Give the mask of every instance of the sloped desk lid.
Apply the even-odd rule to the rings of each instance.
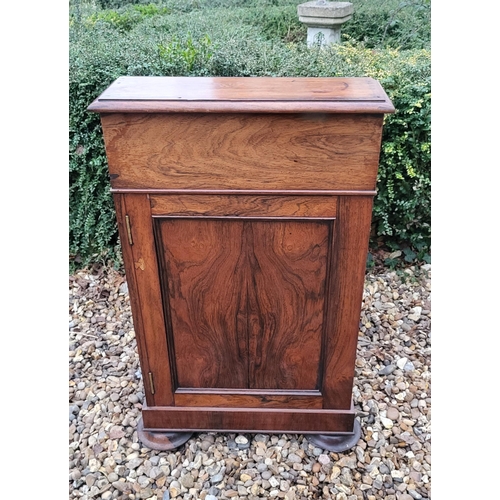
[[[377,80],[370,78],[301,77],[131,77],[124,76],[117,79],[89,106],[87,110],[101,113],[118,112],[237,112],[335,113],[391,113],[395,111],[393,105]]]

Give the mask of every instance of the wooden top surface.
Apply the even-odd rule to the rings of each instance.
[[[394,107],[378,82],[371,78],[299,77],[132,77],[124,76],[117,79],[89,106],[87,110],[101,113],[110,112],[268,112],[294,113],[303,112],[339,113],[394,113]]]

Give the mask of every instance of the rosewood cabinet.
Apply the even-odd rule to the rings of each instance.
[[[375,190],[384,114],[395,110],[378,82],[369,78],[252,78],[120,77],[88,109],[100,113],[146,395],[138,430],[142,443],[154,449],[172,449],[186,441],[193,431],[281,432],[312,434],[309,438],[326,449],[342,451],[356,444],[360,431],[352,404],[352,386],[373,198]]]

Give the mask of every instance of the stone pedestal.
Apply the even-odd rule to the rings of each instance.
[[[300,21],[307,25],[307,44],[310,46],[319,43],[322,47],[333,43],[340,43],[341,25],[352,18],[353,10],[353,4],[349,2],[329,2],[322,0],[314,0],[298,5],[297,10]]]

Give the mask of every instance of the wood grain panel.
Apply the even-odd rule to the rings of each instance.
[[[125,205],[125,195],[113,194],[113,198],[117,217],[117,222],[126,276],[127,284],[129,291],[131,309],[133,317],[133,325],[139,356],[141,361],[140,366],[143,380],[147,380],[150,367],[148,357],[148,342],[143,323],[141,303],[139,299],[138,286],[135,273],[134,259],[131,246],[128,241],[127,229],[125,225],[125,216],[127,212]],[[154,397],[150,390],[145,390],[145,397],[147,402],[151,407],[154,403]],[[162,403],[163,404],[173,404],[173,396]]]
[[[356,190],[375,190],[381,135],[382,115],[331,115],[189,114],[132,114],[114,113],[101,116],[112,187],[138,189],[146,188],[191,189],[276,189],[305,190],[309,189]]]
[[[309,217],[334,218],[336,214],[337,198],[329,196],[268,196],[228,195],[188,195],[179,194],[175,195],[150,195],[152,215],[169,216],[230,216],[253,217]]]
[[[285,114],[309,113],[338,114],[394,113],[395,109],[390,101],[310,101],[209,101],[198,102],[188,101],[156,101],[134,100],[126,101],[96,100],[89,106],[88,111],[95,111],[103,114],[116,112],[127,113],[155,113],[159,112],[172,113],[192,113],[196,112],[217,113],[249,113],[272,114],[276,113]]]
[[[242,224],[229,221],[193,220],[178,220],[160,219],[158,225],[166,274],[164,278],[168,283],[168,299],[171,318],[176,364],[177,382],[180,387],[248,387],[248,345],[245,313],[246,301],[245,270],[245,250],[243,249]]]
[[[144,427],[148,429],[211,431],[223,430],[227,432],[236,432],[311,433],[315,432],[326,433],[333,433],[352,432],[355,414],[353,409],[345,410],[326,410],[306,409],[244,408],[162,407],[143,407],[142,411]]]
[[[217,394],[191,393],[175,393],[175,406],[198,407],[221,407],[276,408],[314,408],[318,409],[323,407],[323,401],[321,395],[312,396],[301,394],[297,391],[298,394],[290,395],[258,394],[229,394],[225,393]]]
[[[147,402],[158,404],[173,404],[173,384],[162,303],[157,260],[150,209],[150,203],[147,195],[124,195],[121,200],[122,206],[120,210],[120,233],[127,276],[132,279],[132,299],[134,319],[134,328],[137,328],[138,342],[141,347],[141,356],[146,349],[147,355],[140,360],[143,364],[143,377]],[[125,215],[129,216],[133,245],[129,244],[128,237],[124,223]],[[149,383],[148,371],[151,371],[156,382],[154,396]]]
[[[248,312],[250,367],[250,388],[275,389],[318,389],[318,370],[321,350],[325,287],[326,263],[328,251],[329,224],[324,222],[274,222],[257,221],[251,223],[249,263],[251,270],[248,292]]]
[[[394,108],[378,81],[370,78],[306,77],[261,77],[255,78],[227,77],[137,77],[125,76],[119,78],[89,106],[88,111],[106,112],[111,111],[136,112],[141,111],[186,112],[278,112],[282,113],[293,112],[334,112],[339,113],[394,112]]]
[[[191,101],[291,101],[383,101],[387,98],[379,83],[372,78],[300,77],[266,77],[252,78],[230,77],[207,77],[121,76],[99,96],[99,100],[127,101],[134,100],[170,101],[178,102],[180,100]]]
[[[324,350],[324,371],[322,392],[324,396],[324,408],[349,408],[351,400],[362,299],[372,211],[372,197],[340,197],[339,201],[338,218],[335,225],[334,237],[336,242],[333,248],[332,270],[327,303],[328,313],[326,328],[328,333]]]
[[[171,317],[178,387],[199,387],[314,390],[319,386],[318,370],[322,340],[326,269],[326,263],[329,245],[330,222],[279,220],[169,219],[157,219],[168,288],[168,307]]]

